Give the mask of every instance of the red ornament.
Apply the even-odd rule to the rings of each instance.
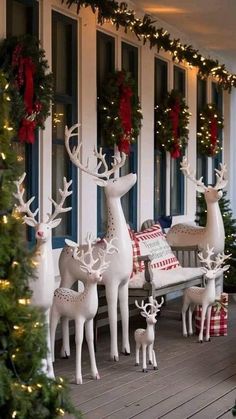
[[[123,152],[127,154],[128,156],[130,153],[130,148],[131,148],[129,140],[125,139],[122,139],[118,144],[118,150],[121,152]]]
[[[31,120],[24,118],[23,118],[21,122],[21,125],[18,132],[18,137],[21,143],[22,142],[26,142],[32,144],[34,143],[35,139],[35,134],[36,122],[35,120]]]

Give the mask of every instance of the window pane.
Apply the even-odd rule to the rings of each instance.
[[[166,154],[163,150],[159,150],[157,141],[156,132],[155,128],[157,124],[156,113],[154,115],[155,126],[154,127],[154,218],[156,219],[162,215],[166,215]],[[155,57],[155,81],[154,85],[155,91],[155,101],[154,105],[155,107],[163,104],[167,94],[168,84],[168,63]]]
[[[67,198],[65,205],[72,207],[72,211],[60,215],[62,221],[57,228],[53,229],[53,247],[62,247],[64,244],[64,236],[69,237],[76,241],[77,231],[77,214],[76,175],[77,169],[71,163],[65,148],[64,141],[64,133],[65,125],[71,126],[77,119],[77,22],[57,12],[52,12],[52,68],[55,79],[55,97],[52,109],[52,197],[56,202],[60,202],[59,188],[63,188],[63,177],[67,177],[67,181],[73,178],[73,194]],[[72,146],[75,140],[71,140]]]
[[[7,0],[7,37],[14,36],[18,36],[26,34],[26,33],[31,34],[38,36],[38,0]]]
[[[181,159],[173,159],[172,157],[171,161],[170,170],[170,213],[172,216],[177,215],[183,214],[184,210],[184,177],[180,169],[180,165]]]
[[[214,103],[220,115],[223,116],[223,92],[221,87],[219,86],[214,82],[212,82],[212,103]],[[223,158],[222,151],[221,149],[220,151],[214,158],[213,156],[213,179],[215,179],[215,173],[214,168],[219,168],[219,164],[221,163]],[[218,129],[218,137],[220,141],[219,145],[222,149],[223,143],[223,136],[222,129]]]
[[[174,89],[181,93],[184,98],[186,94],[186,81],[185,70],[179,67],[175,66],[174,67]]]
[[[202,110],[203,110],[207,103],[207,80],[202,80],[199,76],[197,79],[197,110],[198,116]],[[197,148],[197,176],[199,179],[202,175],[203,176],[203,180],[207,183],[207,165],[208,167],[207,161],[207,157],[200,154],[199,155],[198,146]],[[199,121],[197,116],[197,132],[199,129]]]
[[[130,73],[135,82],[136,91],[138,91],[138,48],[124,42],[122,42],[122,69]],[[129,192],[125,194],[121,201],[125,216],[126,220],[133,229],[137,229],[137,186],[135,185]],[[121,174],[122,176],[131,172],[137,172],[137,145],[132,143],[130,155],[127,157],[125,165],[121,170]]]

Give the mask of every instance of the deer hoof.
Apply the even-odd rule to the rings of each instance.
[[[155,365],[153,369],[155,370],[158,370],[158,367],[156,366]]]
[[[82,381],[82,377],[80,378],[76,378],[76,384],[78,385],[84,383]]]
[[[61,354],[61,358],[64,359],[69,359],[70,355],[71,354],[67,354],[66,351],[62,351]]]
[[[188,336],[187,332],[186,335],[184,332],[183,337],[187,338]]]
[[[98,372],[94,378],[96,380],[100,380],[100,376]]]
[[[130,352],[127,352],[126,348],[123,352],[122,350],[122,354],[126,356],[130,356]]]
[[[193,332],[189,333],[191,332],[189,332],[188,336],[193,336]]]
[[[135,363],[135,366],[139,366],[139,363]]]
[[[152,365],[152,361],[150,359],[149,361],[149,365]]]
[[[142,372],[148,373],[148,370],[143,368]]]
[[[115,362],[118,362],[119,360],[119,356],[115,356],[115,354],[112,358],[111,356],[111,360]]]
[[[199,343],[203,343],[203,340],[199,340]]]
[[[207,341],[205,342],[210,342],[211,340],[211,338],[209,338],[205,340]]]

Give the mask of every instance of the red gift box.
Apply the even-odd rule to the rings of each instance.
[[[210,336],[227,336],[227,331],[228,309],[228,293],[222,293],[219,300],[217,299],[215,304],[212,306],[210,324]],[[197,306],[194,312],[195,318],[195,324],[196,334],[199,334],[200,330],[201,322],[201,316],[202,308],[201,306]],[[204,336],[206,332],[206,320],[205,318],[204,327]]]

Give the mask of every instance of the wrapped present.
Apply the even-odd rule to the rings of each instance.
[[[217,299],[215,303],[212,307],[211,313],[210,328],[210,336],[227,336],[227,332],[228,310],[228,293],[222,293],[219,299]],[[195,316],[195,324],[196,334],[199,334],[200,330],[201,322],[201,316],[202,308],[201,306],[197,306],[194,312]],[[206,320],[205,318],[204,329],[204,335],[206,331]]]

